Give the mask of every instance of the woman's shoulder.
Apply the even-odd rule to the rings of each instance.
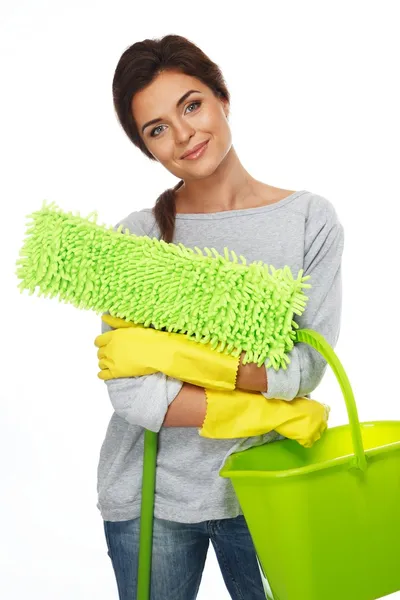
[[[287,206],[288,210],[292,210],[296,212],[302,213],[306,221],[309,219],[324,219],[329,220],[337,218],[336,210],[333,202],[323,195],[306,190],[295,191],[274,187],[266,184],[262,184],[260,195],[262,199],[262,205],[280,204],[282,206]],[[287,200],[291,202],[281,202]]]
[[[291,208],[296,211],[300,212],[304,217],[306,224],[309,222],[339,222],[338,212],[334,202],[323,195],[306,190],[304,190],[296,199]]]
[[[302,196],[304,214],[305,232],[305,254],[309,251],[311,247],[316,248],[323,245],[329,236],[335,240],[339,247],[343,244],[344,234],[344,229],[335,206],[333,202],[323,195],[308,192]]]
[[[337,224],[340,225],[340,221],[337,208],[333,201],[322,195],[311,193],[308,202],[308,207],[307,220],[319,221],[333,225]]]

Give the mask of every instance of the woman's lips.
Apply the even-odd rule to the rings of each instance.
[[[200,149],[195,152],[188,155],[182,160],[184,160],[188,159],[189,160],[193,160],[198,158],[203,155],[206,150],[208,146],[208,142],[210,141],[207,141]]]

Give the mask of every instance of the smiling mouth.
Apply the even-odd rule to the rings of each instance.
[[[193,158],[198,156],[196,155],[200,155],[206,148],[208,146],[209,140],[206,140],[208,141],[202,143],[196,150],[194,150],[189,154],[184,155],[181,157],[181,161],[182,160]]]

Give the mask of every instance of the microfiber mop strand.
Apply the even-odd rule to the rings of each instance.
[[[64,212],[52,202],[47,206],[44,200],[42,209],[27,215],[34,221],[27,229],[23,246],[19,253],[17,276],[21,279],[20,290],[29,289],[31,296],[39,286],[39,296],[59,296],[59,300],[84,309],[91,309],[99,313],[106,312],[144,326],[184,334],[193,341],[211,344],[213,349],[238,357],[245,350],[243,363],[254,362],[261,366],[267,357],[275,370],[286,369],[290,360],[286,353],[292,350],[298,324],[292,319],[294,313],[302,315],[308,298],[301,290],[312,285],[304,283],[310,276],[303,277],[302,269],[295,280],[289,268],[277,269],[258,260],[248,265],[241,254],[242,265],[232,249],[232,261],[229,260],[229,250],[224,247],[224,257],[214,249],[204,248],[205,256],[199,248],[192,249],[147,236],[121,235],[122,225],[116,230],[111,226],[96,224],[97,212],[93,211],[87,218]]]

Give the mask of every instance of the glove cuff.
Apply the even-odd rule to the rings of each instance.
[[[206,415],[202,427],[198,430],[201,437],[223,439],[233,439],[243,437],[249,437],[269,432],[272,428],[268,430],[264,423],[260,422],[260,418],[265,410],[265,397],[259,392],[249,392],[241,390],[225,391],[221,391],[213,389],[205,389],[206,400],[207,404]]]

